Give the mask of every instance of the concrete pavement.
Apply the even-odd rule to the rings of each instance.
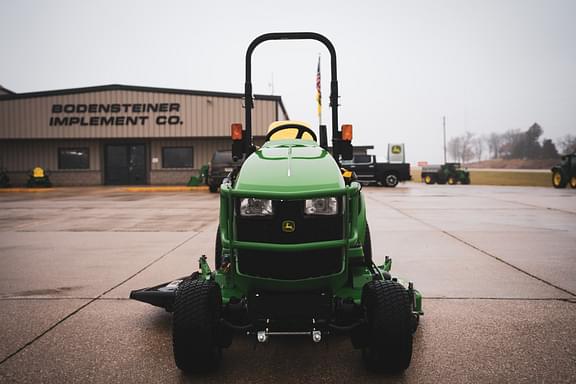
[[[375,259],[381,262],[386,255],[393,257],[393,272],[414,281],[425,297],[423,319],[415,337],[413,362],[409,370],[401,376],[371,375],[364,370],[359,354],[345,337],[334,337],[317,346],[306,339],[273,339],[268,345],[255,345],[253,338],[239,337],[224,354],[222,370],[212,375],[186,377],[177,370],[172,359],[170,327],[171,315],[162,310],[126,299],[131,289],[152,285],[188,274],[196,267],[201,253],[212,259],[218,208],[218,197],[204,192],[128,192],[112,188],[78,188],[39,194],[0,194],[0,350],[0,382],[93,382],[97,383],[162,382],[365,382],[442,383],[483,382],[575,382],[576,372],[576,191],[529,187],[435,186],[407,183],[394,188],[365,188]]]

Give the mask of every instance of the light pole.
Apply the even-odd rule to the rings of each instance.
[[[446,116],[443,116],[443,140],[444,158],[444,163],[445,165],[447,161],[446,156]]]

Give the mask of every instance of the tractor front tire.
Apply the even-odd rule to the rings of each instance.
[[[553,186],[556,188],[565,188],[567,183],[566,179],[561,171],[558,170],[553,172],[552,179]]]
[[[187,373],[194,373],[214,371],[218,368],[222,356],[218,328],[222,301],[220,287],[214,281],[201,279],[182,281],[177,290],[174,304],[173,325],[173,349],[175,362],[178,368]]]
[[[397,187],[395,186],[399,183],[398,176],[394,174],[389,174],[385,176],[385,178],[384,182],[386,187]]]
[[[412,353],[412,339],[413,323],[410,299],[408,291],[399,283],[389,280],[374,280],[364,286],[362,294],[362,305],[365,311],[367,322],[367,344],[362,351],[364,361],[368,369],[372,371],[391,373],[399,373],[407,369],[410,365]]]

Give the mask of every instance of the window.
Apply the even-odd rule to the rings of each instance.
[[[90,169],[89,158],[89,152],[88,148],[60,148],[58,155],[58,169]]]
[[[193,159],[193,147],[164,147],[162,150],[162,168],[193,168],[194,164]]]

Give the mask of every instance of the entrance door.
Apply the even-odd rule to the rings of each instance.
[[[106,184],[117,185],[131,185],[146,184],[146,148],[144,144],[108,144],[105,150],[105,179]]]

